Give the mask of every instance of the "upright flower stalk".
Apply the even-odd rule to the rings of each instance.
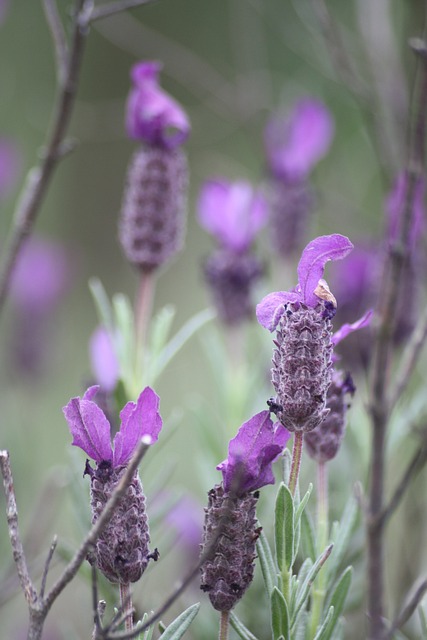
[[[92,523],[96,522],[125,471],[132,454],[142,438],[152,445],[157,439],[162,426],[162,420],[158,410],[159,398],[150,387],[146,387],[139,396],[137,403],[128,402],[120,413],[121,423],[119,432],[115,435],[112,448],[110,437],[110,425],[104,413],[93,400],[100,387],[95,386],[89,388],[82,398],[72,398],[64,408],[64,414],[73,438],[72,444],[79,447],[97,463],[94,469],[87,459],[84,474],[89,475],[91,484],[91,497]],[[119,584],[122,604],[128,613],[132,608],[129,584],[140,579],[150,559],[158,560],[158,550],[148,551],[150,539],[142,485],[137,470],[122,499],[107,526],[103,531],[86,559],[98,568],[110,582]],[[126,624],[127,629],[133,625],[130,612]]]
[[[223,475],[223,482],[217,485],[208,493],[209,499],[205,519],[202,554],[207,553],[207,558],[201,568],[201,589],[208,593],[212,606],[221,613],[220,639],[225,639],[229,612],[241,598],[253,579],[255,552],[255,544],[260,532],[256,525],[255,510],[261,486],[274,483],[272,463],[281,453],[290,435],[279,423],[273,424],[268,411],[262,411],[243,424],[238,433],[229,443],[228,458],[216,467]]]
[[[186,141],[190,131],[190,124],[184,111],[174,99],[161,89],[158,78],[161,68],[159,62],[145,61],[133,66],[131,76],[133,85],[128,98],[126,109],[126,127],[129,137],[142,144],[133,156],[128,171],[122,205],[119,229],[120,240],[125,256],[140,271],[140,282],[136,299],[136,337],[140,352],[145,342],[154,291],[153,273],[168,262],[182,247],[184,234],[187,181],[187,159],[180,146]]]

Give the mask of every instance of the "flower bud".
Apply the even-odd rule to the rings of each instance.
[[[185,222],[185,212],[187,180],[187,163],[185,154],[180,148],[170,149],[153,146],[139,149],[134,155],[128,170],[127,182],[122,207],[119,233],[122,246],[128,260],[144,272],[150,272],[168,262],[182,247]]]

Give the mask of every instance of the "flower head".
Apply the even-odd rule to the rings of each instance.
[[[254,491],[266,485],[275,483],[271,467],[272,463],[282,452],[290,436],[289,432],[278,423],[273,424],[268,411],[262,411],[243,424],[235,437],[229,442],[228,457],[216,467],[223,473],[223,485],[226,492],[231,491],[240,495]]]
[[[274,175],[290,182],[304,180],[318,161],[326,154],[331,144],[334,132],[334,124],[330,112],[321,101],[310,98],[305,98],[296,103],[290,116],[280,116],[273,119],[267,126],[265,136],[265,146],[270,169]]]
[[[325,266],[328,261],[343,259],[354,247],[348,238],[339,234],[333,234],[326,236],[320,236],[309,243],[303,251],[298,266],[298,284],[292,291],[275,292],[268,295],[261,301],[256,310],[258,322],[270,331],[274,331],[286,309],[285,304],[291,303],[297,306],[301,303],[312,308],[316,307],[320,300],[330,302],[335,307],[335,301],[326,283],[322,278]]]
[[[126,126],[128,134],[131,138],[142,141],[150,145],[172,149],[184,143],[190,133],[190,124],[185,112],[175,100],[160,88],[158,78],[162,65],[154,61],[143,61],[133,66],[131,73],[133,85],[128,98],[126,110]]]
[[[104,413],[92,399],[98,391],[99,386],[92,386],[87,390],[82,398],[72,398],[63,411],[73,438],[72,444],[81,448],[90,457],[98,463],[107,462],[114,468],[124,465],[128,463],[141,438],[146,437],[152,444],[157,441],[159,433],[162,427],[162,419],[158,411],[159,403],[159,397],[150,387],[146,387],[141,393],[136,403],[128,402],[120,413],[121,424],[119,432],[115,435],[112,448],[110,433],[110,424]]]
[[[248,250],[259,230],[265,225],[268,214],[267,202],[260,191],[253,188],[249,182],[239,181],[232,183],[222,179],[206,181],[201,190],[198,203],[198,212],[200,224],[217,239],[221,247],[236,253],[241,253]]]

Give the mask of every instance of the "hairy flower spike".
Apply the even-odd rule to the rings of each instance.
[[[241,497],[225,492],[221,485],[216,485],[208,494],[209,499],[206,514],[202,547],[202,554],[210,549],[215,540],[214,548],[201,569],[201,589],[208,593],[212,606],[219,611],[229,611],[240,599],[252,581],[254,572],[255,547],[260,531],[256,526],[255,509],[259,494],[246,493]]]
[[[326,407],[326,397],[331,378],[332,357],[331,320],[324,316],[323,303],[313,309],[301,304],[297,310],[294,305],[288,303],[286,311],[281,317],[276,334],[276,348],[273,355],[272,382],[277,394],[276,400],[278,407],[275,412],[278,418],[289,431],[309,431],[317,427],[325,418],[329,411]]]
[[[341,371],[334,371],[332,375],[332,381],[327,394],[327,409],[329,412],[325,420],[315,429],[304,435],[304,440],[308,454],[319,463],[326,462],[334,458],[337,454],[343,438],[346,424],[346,414],[349,406],[345,395],[349,394],[354,395],[356,389],[350,374],[345,374]]]
[[[119,236],[126,258],[143,272],[150,272],[166,263],[182,248],[185,223],[186,190],[188,181],[186,156],[179,148],[172,150],[159,147],[142,148],[136,152],[129,167],[121,214]]]

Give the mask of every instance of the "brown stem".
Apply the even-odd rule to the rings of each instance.
[[[129,583],[125,584],[120,583],[120,596],[121,608],[125,616],[125,631],[132,631],[133,627],[133,610],[131,589]]]
[[[136,345],[138,356],[141,357],[147,344],[149,323],[152,309],[155,285],[155,275],[152,273],[141,273],[139,283],[135,304],[135,319]]]
[[[229,623],[230,617],[230,611],[222,611],[220,615],[220,626],[219,631],[218,640],[228,640]]]

